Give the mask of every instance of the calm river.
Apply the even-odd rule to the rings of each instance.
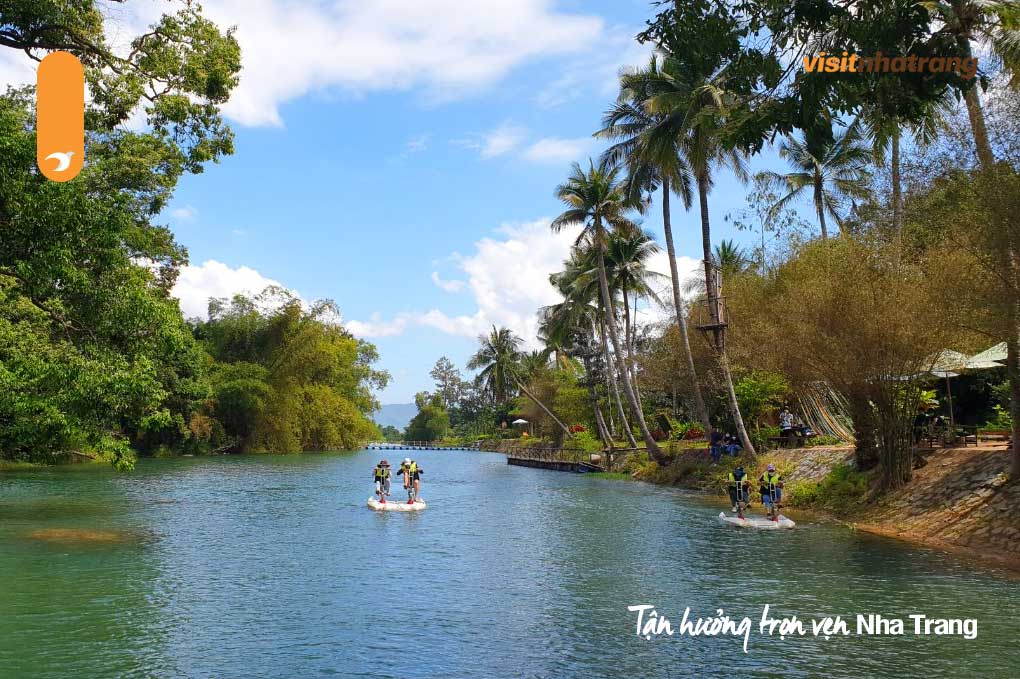
[[[375,513],[365,507],[377,452],[363,453],[143,460],[130,475],[93,467],[0,474],[0,677],[581,677],[782,676],[791,677],[1016,677],[1020,663],[1020,587],[1015,579],[944,554],[804,520],[795,531],[751,531],[723,526],[715,520],[721,505],[688,493],[636,483],[509,466],[498,453],[418,452],[429,509],[422,513]],[[845,615],[854,631],[857,613],[876,613],[906,621],[905,636],[839,636],[826,641],[809,635],[782,640],[759,633],[758,623],[766,603],[775,617]],[[678,626],[687,605],[695,616],[714,616],[717,610],[755,620],[745,655],[742,637],[659,637],[646,640],[635,635],[635,604],[653,604]],[[911,614],[978,619],[978,638],[914,636]]]

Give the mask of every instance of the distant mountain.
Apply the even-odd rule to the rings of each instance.
[[[393,426],[402,431],[417,413],[417,406],[413,403],[405,403],[403,404],[390,404],[382,405],[380,410],[375,413],[373,417],[374,421],[380,426]]]

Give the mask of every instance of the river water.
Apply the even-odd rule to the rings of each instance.
[[[721,504],[697,495],[638,483],[508,466],[501,454],[439,451],[417,453],[429,508],[423,513],[377,513],[365,508],[378,451],[361,453],[142,460],[130,475],[91,467],[6,473],[0,476],[0,677],[669,677],[696,676],[877,677],[1018,677],[1020,588],[1015,578],[939,552],[863,535],[804,517],[794,531],[751,531],[722,525],[716,520]],[[754,620],[745,654],[743,637],[637,636],[631,605],[652,604],[678,628],[686,606],[693,617],[725,614]],[[766,603],[772,616],[811,619],[837,615],[847,617],[851,634],[825,640],[808,634],[780,639],[757,628]],[[913,635],[913,614],[978,620],[977,637]],[[903,636],[856,636],[856,615],[873,613],[906,621]]]

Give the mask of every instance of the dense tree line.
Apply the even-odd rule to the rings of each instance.
[[[1020,5],[1004,1],[920,3],[908,0],[790,2],[783,0],[665,2],[637,39],[655,48],[648,65],[622,73],[618,100],[610,105],[594,135],[614,141],[603,157],[576,166],[555,192],[566,210],[552,222],[552,229],[580,227],[581,233],[563,269],[552,280],[564,301],[541,311],[544,367],[528,371],[520,339],[500,327],[480,339],[480,350],[471,362],[491,404],[532,402],[555,429],[586,421],[604,445],[639,444],[661,465],[671,463],[656,441],[664,436],[662,412],[696,421],[705,432],[717,426],[736,432],[746,452],[756,451],[745,416],[756,422],[762,409],[790,389],[821,381],[848,401],[859,464],[889,489],[909,480],[913,467],[911,428],[936,356],[949,345],[969,352],[1002,341],[1008,346],[1005,373],[1013,440],[1020,440],[1020,184],[1015,123],[1020,69]],[[642,213],[658,200],[669,259],[674,261],[674,199],[692,214],[703,257],[700,281],[685,284],[672,264],[670,294],[657,296],[645,268],[650,239],[637,227]],[[984,56],[977,79],[955,71],[805,73],[800,67],[803,56],[846,51],[858,55]],[[731,217],[738,227],[760,230],[761,246],[749,254],[713,238],[712,188],[720,171],[754,184],[746,210]],[[538,389],[545,370],[572,377],[588,391],[587,417],[569,416],[551,406],[557,393]],[[664,302],[670,327],[635,329],[632,316],[633,298]],[[747,159],[774,143],[787,167],[748,176]],[[796,200],[812,202],[814,224],[796,214]],[[1013,475],[1020,478],[1020,451],[1015,446]]]
[[[305,448],[352,447],[376,433],[366,416],[376,407],[369,390],[385,382],[385,375],[371,369],[375,349],[353,338],[326,318],[328,303],[305,308],[290,298],[260,310],[244,298],[213,304],[210,321],[189,326],[170,292],[188,252],[158,220],[179,179],[233,151],[233,136],[219,112],[238,80],[241,56],[234,36],[204,19],[197,4],[186,3],[134,39],[126,52],[109,47],[99,2],[69,3],[12,2],[0,6],[0,49],[19,50],[38,60],[55,48],[70,51],[82,61],[91,98],[86,109],[86,163],[79,177],[65,184],[48,181],[37,171],[33,88],[0,93],[0,458],[51,462],[73,454],[108,457],[120,468],[130,467],[135,452],[152,453],[163,450],[293,450]],[[142,131],[124,124],[136,112],[146,120]]]

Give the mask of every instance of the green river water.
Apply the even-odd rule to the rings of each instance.
[[[748,531],[719,524],[720,502],[702,496],[638,483],[509,466],[502,455],[459,451],[418,452],[428,509],[421,513],[376,513],[365,507],[378,452],[144,460],[128,475],[95,466],[0,473],[0,677],[704,677],[1020,677],[1020,637],[1017,630],[1020,588],[1015,577],[946,554],[860,534],[804,516],[794,531]],[[686,606],[694,618],[724,614],[754,620],[745,654],[743,636],[637,636],[631,605],[652,604],[678,628]],[[911,614],[977,620],[977,636],[914,636]],[[774,618],[797,616],[807,624],[807,636],[772,637],[757,628],[765,604]],[[906,621],[903,636],[856,635],[856,615],[878,614]],[[811,635],[810,620],[836,615],[847,618],[851,634],[825,639]]]

